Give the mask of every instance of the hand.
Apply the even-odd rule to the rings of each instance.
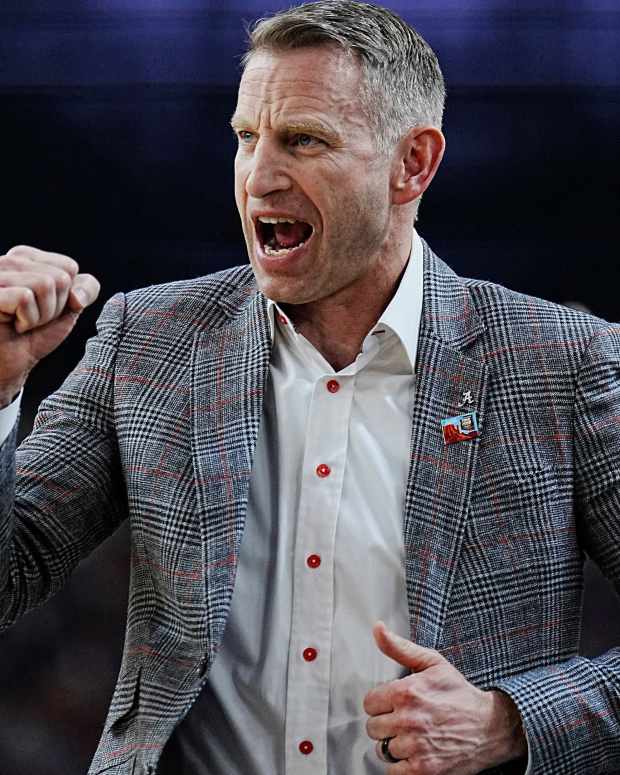
[[[79,273],[78,264],[71,258],[25,246],[11,248],[6,255],[0,256],[0,406],[6,406],[20,390],[34,365],[58,346],[70,332],[82,310],[97,298],[100,285],[93,276]]]
[[[377,645],[384,654],[412,671],[412,675],[378,686],[366,695],[363,707],[370,717],[366,725],[369,738],[379,741],[390,737],[389,752],[394,758],[403,760],[386,768],[389,775],[471,775],[526,754],[527,746],[518,710],[508,695],[498,691],[482,691],[467,681],[463,675],[437,651],[421,647],[389,631],[381,621],[372,629]],[[382,759],[380,743],[377,743],[377,755]]]

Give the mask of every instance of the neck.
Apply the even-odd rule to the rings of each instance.
[[[378,260],[374,265],[375,269],[339,291],[323,299],[300,305],[283,305],[298,332],[304,335],[335,370],[339,371],[353,362],[361,350],[364,339],[379,319],[396,292],[405,269],[410,252],[410,240],[402,245],[402,249],[388,260]]]

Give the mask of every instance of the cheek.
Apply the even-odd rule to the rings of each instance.
[[[243,231],[246,232],[246,223],[245,223],[247,207],[247,198],[243,184],[235,180],[235,201],[238,212],[240,218]]]
[[[239,208],[245,197],[245,182],[247,177],[247,173],[238,153],[235,157],[234,166],[234,182],[235,198]]]

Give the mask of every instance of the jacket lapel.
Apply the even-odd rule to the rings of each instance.
[[[196,480],[197,502],[205,549],[206,577],[207,639],[212,657],[221,639],[229,610],[247,507],[251,468],[262,412],[262,405],[268,373],[271,344],[266,300],[253,286],[247,285],[220,302],[226,316],[226,322],[218,328],[210,327],[195,336],[192,364],[191,416],[192,420],[192,454]]]
[[[407,591],[412,640],[424,646],[436,648],[442,630],[466,521],[480,439],[444,444],[440,420],[476,410],[484,433],[484,403],[487,374],[485,365],[464,353],[484,329],[472,305],[467,286],[424,245],[424,299],[416,365],[416,390],[412,419],[411,460],[406,492],[404,526]],[[470,391],[474,404],[459,408],[465,391]]]

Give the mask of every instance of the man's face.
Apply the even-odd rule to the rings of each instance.
[[[235,195],[251,263],[260,289],[273,300],[300,305],[325,299],[358,282],[378,265],[381,248],[387,246],[390,226],[390,161],[378,154],[372,130],[359,104],[360,65],[340,50],[330,47],[315,47],[275,53],[261,50],[252,56],[241,80],[236,111],[231,122],[239,140],[235,164]]]

